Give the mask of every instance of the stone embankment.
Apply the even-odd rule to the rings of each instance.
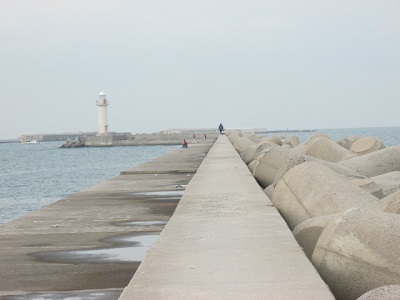
[[[375,137],[362,137],[352,136],[336,142],[323,134],[317,133],[302,144],[296,136],[273,136],[265,137],[252,133],[230,132],[228,137],[258,182],[285,220],[304,251],[334,294],[337,299],[400,299],[400,145],[386,148],[382,142]]]

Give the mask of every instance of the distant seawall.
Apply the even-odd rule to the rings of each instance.
[[[215,139],[218,135],[217,131],[200,132],[194,131],[192,132],[168,133],[136,134],[135,135],[129,134],[115,134],[92,136],[88,136],[78,137],[74,140],[68,140],[65,144],[60,147],[64,148],[87,147],[99,147],[122,146],[156,145],[181,145],[184,139],[188,141],[189,144],[193,143],[197,143],[206,139]]]

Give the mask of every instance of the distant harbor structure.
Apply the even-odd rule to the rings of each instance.
[[[73,139],[78,137],[81,138],[88,136],[92,136],[96,135],[96,132],[71,132],[69,133],[48,133],[30,134],[26,134],[19,136],[18,135],[17,141],[24,144],[32,144],[35,142],[33,141],[42,142],[63,141],[70,139]]]
[[[218,136],[217,130],[208,128],[187,129],[181,128],[162,131],[155,133],[141,133],[133,134],[129,132],[109,132],[108,113],[107,109],[109,102],[104,92],[100,92],[96,101],[98,119],[97,122],[97,132],[62,133],[60,134],[35,134],[23,135],[17,138],[22,143],[28,143],[50,141],[67,141],[59,147],[62,148],[97,147],[124,146],[153,145],[181,145],[184,139],[194,142],[191,143],[209,142]],[[207,135],[207,141],[205,138]]]
[[[190,130],[180,129],[163,131],[158,133],[144,134],[139,134],[112,132],[109,131],[107,109],[109,102],[104,92],[100,92],[96,101],[98,119],[97,122],[97,133],[92,135],[78,136],[74,139],[67,139],[66,143],[61,146],[61,148],[93,147],[126,146],[151,145],[181,145],[184,139],[188,140],[192,140],[197,143],[203,140],[205,138],[192,138],[195,137],[205,137],[205,132],[207,132],[207,136],[210,140],[217,136],[217,132],[214,128],[213,130],[205,129]]]
[[[106,98],[106,96],[104,92],[100,92],[99,95],[98,99],[96,102],[96,104],[98,108],[98,129],[97,136],[103,136],[108,135],[108,122],[107,111],[107,107],[109,104]]]

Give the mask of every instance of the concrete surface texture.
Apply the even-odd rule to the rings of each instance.
[[[239,152],[239,154],[243,153],[243,152],[246,148],[255,144],[257,144],[252,140],[250,139],[246,136],[242,137],[240,137],[235,140],[234,145],[235,149]]]
[[[241,136],[242,136],[244,135],[237,131],[228,131],[227,133],[226,131],[226,136],[228,136],[232,144],[234,144],[235,140]]]
[[[255,143],[259,143],[264,140],[265,140],[265,137],[261,135],[257,134],[250,134],[249,133],[248,138],[251,140]]]
[[[291,135],[286,137],[282,140],[282,144],[289,143],[290,143],[291,146],[294,147],[298,146],[300,143],[300,141],[298,137],[296,136]]]
[[[393,146],[379,150],[346,160],[347,161],[338,162],[337,164],[342,166],[347,167],[356,171],[367,177],[371,177],[383,174],[394,171],[400,171],[400,145],[396,145],[398,146]]]
[[[261,142],[260,144],[254,145],[256,148],[249,163],[248,162],[248,167],[251,173],[254,174],[255,169],[257,166],[262,157],[263,157],[265,153],[271,151],[271,149],[275,148],[279,148],[281,147],[275,144],[276,143],[268,142]],[[242,153],[243,157],[244,157],[250,154],[247,152],[252,152],[253,150],[253,146],[250,146]]]
[[[276,173],[274,178],[274,182],[270,185],[275,187],[276,185],[284,174],[292,168],[307,161],[316,161],[316,159],[310,156],[309,156],[302,154],[292,153],[286,157],[280,167]],[[272,195],[270,198],[272,199]]]
[[[266,138],[265,139],[266,142],[271,142],[275,144],[281,146],[282,144],[282,140],[277,136],[273,135],[271,136],[270,136]]]
[[[302,143],[295,147],[296,153],[302,154],[306,154],[306,152],[308,148],[309,145],[313,143],[314,140],[319,138],[324,137],[330,139],[330,137],[325,134],[317,132]]]
[[[293,233],[300,246],[301,246],[309,259],[311,259],[313,253],[316,245],[324,229],[329,222],[336,217],[342,215],[343,213],[333,214],[319,217],[311,218],[302,222],[294,228]]]
[[[241,153],[240,152],[240,156],[244,163],[249,164],[253,159],[253,157],[258,147],[263,144],[262,141],[261,143],[257,143],[249,146]]]
[[[328,215],[344,211],[352,207],[367,207],[372,210],[377,211],[383,211],[385,207],[377,198],[362,189],[329,168],[317,162],[306,162],[291,169],[285,173],[275,187],[272,200],[275,206],[283,216],[291,229],[307,219],[319,216]]]
[[[342,160],[345,156],[349,154],[348,150],[336,143],[330,139],[325,137],[321,137],[312,140],[307,146],[306,151],[305,149],[305,154],[327,161],[332,162],[338,162]]]
[[[271,148],[264,149],[257,159],[257,164],[253,172],[254,176],[261,186],[264,188],[274,183],[275,175],[276,175],[284,161],[291,153],[289,149],[286,149],[282,147],[269,147]]]
[[[356,135],[352,135],[350,136],[345,138],[338,141],[336,142],[340,145],[348,150],[350,150],[350,149],[352,145],[359,137]]]
[[[335,163],[331,163],[327,161],[320,159],[307,155],[297,153],[293,151],[292,153],[287,156],[281,165],[278,171],[275,175],[275,178],[273,183],[274,187],[279,181],[284,174],[292,168],[296,166],[305,162],[318,162],[328,167],[337,173],[345,177],[352,179],[365,179],[366,177],[355,171],[349,168],[341,166]]]
[[[261,142],[256,149],[252,158],[252,160],[256,160],[258,163],[258,160],[262,157],[264,152],[266,151],[270,151],[267,149],[274,148],[278,148],[280,147],[276,144],[272,142]]]
[[[370,290],[386,285],[400,285],[400,249],[399,245],[400,235],[400,219],[399,215],[380,212],[374,212],[367,209],[351,209],[329,222],[325,227],[317,243],[312,256],[312,262],[334,293],[337,299],[356,299]]]
[[[358,156],[373,152],[381,149],[385,148],[384,144],[378,138],[371,136],[367,136],[369,137],[364,137],[360,138],[353,142],[350,151]]]
[[[314,218],[303,222],[296,227],[293,232],[297,240],[324,278],[329,284],[337,299],[354,299],[373,288],[386,284],[399,284],[399,268],[398,255],[400,250],[397,244],[399,235],[397,231],[393,232],[392,228],[398,228],[400,217],[383,213],[372,213],[367,210],[353,208],[345,212],[332,215]],[[377,289],[364,299],[376,299],[372,296],[399,295],[398,292],[381,290]],[[391,300],[400,298],[387,298]]]
[[[377,184],[373,179],[369,178],[365,178],[363,179],[352,179],[351,182],[363,189],[374,196],[379,199],[381,199],[385,197],[384,193],[380,185]]]
[[[382,199],[383,202],[385,203],[386,207],[384,211],[388,213],[399,214],[400,214],[400,191],[397,191],[393,193]]]
[[[191,145],[186,149],[178,148],[174,151],[122,173],[127,175],[120,175],[58,201],[39,210],[0,226],[0,299],[15,299],[20,294],[30,295],[36,299],[47,299],[43,294],[72,291],[69,295],[63,294],[66,298],[78,297],[73,291],[82,290],[98,290],[97,294],[106,293],[108,300],[117,299],[116,292],[104,292],[104,289],[116,289],[125,287],[130,281],[145,253],[168,221],[181,197],[187,184],[191,179],[212,145],[211,142]]]
[[[135,299],[308,299],[334,299],[329,289],[320,277],[295,240],[283,219],[260,188],[226,136],[220,136],[187,187],[175,212],[157,241],[149,251],[132,280],[121,295],[120,300]]]
[[[256,160],[251,161],[248,165],[249,170],[253,175],[254,173],[254,171],[258,163],[258,161]]]
[[[269,199],[272,199],[273,194],[274,190],[274,186],[273,185],[269,185],[268,187],[263,190],[265,194],[266,194]]]
[[[375,183],[381,187],[384,196],[387,196],[395,192],[400,189],[400,171],[394,171],[392,172],[391,172],[372,177],[371,178]]]
[[[396,300],[400,299],[400,285],[387,285],[375,289],[366,293],[358,298],[356,299],[359,300]]]

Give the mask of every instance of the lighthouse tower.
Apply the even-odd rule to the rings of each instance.
[[[98,100],[97,99],[96,104],[98,108],[98,131],[97,135],[99,136],[103,136],[108,134],[108,125],[107,110],[108,102],[106,98],[106,96],[104,92],[100,92]]]

